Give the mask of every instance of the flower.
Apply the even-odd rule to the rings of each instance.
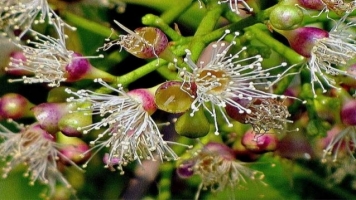
[[[292,48],[298,53],[308,58],[308,62],[306,68],[310,71],[311,81],[314,96],[316,97],[315,87],[314,83],[318,83],[321,87],[324,93],[327,91],[324,85],[334,88],[338,88],[336,82],[332,76],[343,75],[356,78],[356,76],[352,73],[348,72],[347,68],[348,68],[352,61],[356,56],[356,44],[353,34],[349,33],[349,30],[356,25],[356,24],[352,22],[345,24],[344,23],[346,16],[343,16],[331,30],[330,32],[325,31],[325,30],[313,27],[303,27],[290,31],[280,31],[288,40]]]
[[[245,166],[243,162],[235,160],[235,156],[233,152],[230,148],[225,145],[220,143],[210,142],[201,149],[194,153],[194,157],[184,161],[182,163],[177,169],[178,174],[183,177],[190,177],[193,171],[193,175],[198,175],[201,179],[201,184],[195,198],[197,200],[201,189],[205,190],[209,188],[213,192],[217,192],[225,190],[227,188],[234,189],[240,187],[242,184],[247,182],[247,179],[261,181],[264,177],[263,173],[258,171],[253,170]]]
[[[282,100],[273,98],[257,99],[255,98],[251,100],[242,100],[242,101],[237,98],[235,102],[241,105],[247,105],[244,107],[252,111],[249,113],[239,113],[237,108],[230,104],[226,105],[226,111],[228,116],[242,123],[249,124],[252,126],[254,131],[259,134],[267,132],[272,129],[281,131],[285,129],[287,123],[292,123],[292,121],[287,119],[290,115],[287,107]]]
[[[66,36],[63,29],[63,23],[56,20],[53,24],[58,34],[58,39],[50,36],[46,36],[33,30],[29,30],[35,37],[35,41],[29,40],[27,42],[30,46],[17,44],[22,51],[23,57],[12,57],[8,67],[4,69],[9,72],[14,71],[19,73],[23,72],[25,75],[18,79],[14,79],[8,80],[11,82],[23,81],[25,83],[48,83],[48,86],[52,87],[59,86],[61,82],[68,81],[73,81],[80,80],[84,78],[101,77],[108,81],[113,79],[113,76],[97,69],[92,66],[87,59],[88,57],[84,57],[80,54],[67,49],[66,46]],[[25,76],[29,74],[34,74],[34,76]],[[104,56],[100,55],[97,57],[101,58]]]
[[[60,151],[54,137],[50,134],[42,129],[39,124],[36,123],[26,127],[21,127],[20,133],[14,133],[2,125],[0,125],[1,130],[0,135],[4,140],[0,145],[0,156],[6,163],[2,169],[3,173],[2,177],[6,178],[9,172],[17,166],[24,164],[26,166],[27,170],[24,175],[30,178],[30,184],[33,185],[37,181],[38,181],[49,186],[49,190],[46,195],[50,196],[54,194],[55,188],[57,181],[60,182],[69,189],[71,189],[71,185],[69,183],[64,177],[57,167],[57,163],[60,158],[65,160],[74,165],[76,165],[64,156]]]
[[[329,10],[333,11],[337,14],[340,15],[345,13],[349,13],[353,12],[353,11],[356,7],[356,3],[355,1],[347,2],[343,1],[345,0],[321,0],[325,5],[324,10],[325,8],[326,12],[329,12]]]
[[[202,107],[209,112],[214,119],[215,133],[218,135],[217,111],[221,113],[227,124],[231,127],[232,125],[224,111],[226,106],[229,105],[237,109],[241,113],[251,113],[251,110],[238,103],[237,99],[250,101],[254,98],[267,98],[265,99],[286,98],[282,95],[280,96],[268,92],[262,91],[272,83],[268,80],[275,78],[278,79],[281,75],[271,75],[270,70],[280,67],[286,66],[286,62],[266,70],[261,67],[262,57],[258,55],[246,58],[240,58],[240,54],[247,49],[244,46],[240,51],[235,54],[227,54],[231,46],[236,44],[234,41],[226,47],[226,43],[221,41],[226,35],[231,32],[227,31],[217,43],[212,45],[212,52],[209,61],[206,63],[202,61],[199,66],[195,64],[190,57],[191,53],[189,50],[186,50],[187,54],[184,60],[190,68],[178,68],[179,72],[184,84],[194,85],[194,87],[181,87],[189,94],[193,94],[186,88],[196,88],[196,97],[191,106],[192,110],[191,116]],[[239,33],[235,33],[236,38]],[[211,103],[211,108],[207,105]]]
[[[158,58],[160,54],[166,51],[169,57],[173,56],[167,48],[168,44],[168,38],[160,29],[152,27],[146,27],[138,28],[132,31],[117,21],[115,20],[113,21],[121,28],[129,34],[127,35],[119,35],[119,39],[111,41],[105,44],[101,49],[106,50],[110,48],[115,45],[118,45],[136,57],[145,59],[157,57]]]
[[[138,89],[130,91],[126,93],[120,84],[117,89],[110,86],[101,79],[94,80],[107,88],[118,93],[119,96],[107,94],[96,93],[89,90],[80,90],[76,92],[68,90],[66,91],[78,97],[78,100],[73,97],[68,99],[69,102],[78,101],[87,101],[91,103],[91,107],[83,108],[77,111],[86,110],[91,110],[93,115],[98,115],[103,117],[101,121],[80,128],[84,130],[84,134],[92,130],[99,129],[103,127],[109,127],[98,135],[97,139],[90,143],[99,150],[105,147],[110,147],[109,156],[105,159],[106,167],[112,168],[117,165],[117,169],[124,173],[122,167],[133,161],[137,160],[140,164],[142,159],[150,159],[154,160],[154,154],[158,154],[161,160],[165,159],[169,160],[178,158],[174,151],[166,144],[174,142],[164,141],[158,127],[150,115],[156,111],[156,106],[154,102],[154,95],[147,90],[143,89]],[[109,137],[105,140],[100,140],[106,136]]]
[[[67,27],[75,31],[75,28],[70,26],[62,21],[58,15],[51,9],[47,1],[48,0],[22,0],[18,1],[8,0],[2,0],[1,4],[0,13],[0,28],[6,32],[11,31],[8,29],[13,28],[14,30],[23,29],[19,37],[20,38],[26,34],[31,28],[32,24],[44,23],[46,18],[50,18],[49,22],[51,25],[51,18],[58,20]],[[36,19],[39,14],[39,18],[37,21]]]

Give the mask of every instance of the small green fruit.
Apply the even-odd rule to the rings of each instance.
[[[194,113],[194,116],[191,116],[191,112],[186,112],[181,116],[178,119],[175,124],[175,129],[177,133],[183,136],[190,138],[199,138],[204,136],[208,134],[210,130],[210,125],[204,113],[203,109],[200,109]]]

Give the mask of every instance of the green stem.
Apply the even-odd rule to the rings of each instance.
[[[215,27],[223,11],[222,7],[216,4],[215,6],[209,6],[209,10],[208,11],[202,20],[197,30],[194,35],[194,39],[192,41],[190,45],[190,49],[192,53],[191,57],[193,61],[196,61],[201,53],[205,47],[207,43],[206,43],[201,40],[201,36],[205,35],[211,32]]]
[[[273,49],[275,51],[281,55],[282,55],[292,64],[298,64],[305,61],[304,57],[298,54],[290,48],[285,45],[274,38],[269,34],[267,33],[268,29],[263,25],[259,24],[246,28],[247,32],[248,31],[254,36],[253,38],[258,40],[262,43]]]
[[[157,59],[155,60],[150,62],[146,64],[141,67],[130,72],[121,76],[117,77],[117,81],[125,87],[126,87],[131,83],[148,74],[156,70],[160,67],[167,64],[168,62],[162,59]]]
[[[157,27],[161,30],[169,37],[174,41],[177,41],[183,39],[183,37],[173,29],[166,23],[165,23],[163,19],[159,17],[152,14],[146,14],[142,19],[142,23],[145,25]]]
[[[74,26],[80,28],[84,29],[101,36],[105,37],[105,38],[111,35],[112,31],[111,29],[98,23],[91,21],[76,15],[69,12],[61,12],[61,16],[63,17],[65,21]]]
[[[187,10],[188,7],[192,4],[192,0],[181,0],[179,1],[171,1],[176,3],[169,7],[171,8],[165,10],[161,15],[161,19],[168,24],[172,23],[175,19],[179,17],[183,12]]]
[[[174,6],[174,1],[170,1],[154,0],[119,0],[125,3],[132,4],[140,5],[143,6],[148,7],[159,10],[159,11],[163,11],[167,9],[172,7],[173,4]]]
[[[194,35],[195,36],[199,36],[207,34],[211,32],[215,27],[223,11],[223,9],[221,6],[217,5],[215,6],[209,6],[209,10],[208,11],[204,17],[199,25],[199,26]]]
[[[169,69],[169,67],[166,67],[165,66],[158,68],[157,71],[159,74],[167,80],[177,80],[178,78],[177,74],[176,72]]]
[[[258,17],[259,16],[263,16],[263,14],[260,14],[257,16],[254,16],[252,15],[246,18],[240,20],[236,22],[223,27],[213,31],[206,35],[202,36],[202,41],[205,43],[210,43],[217,40],[218,39],[225,33],[225,30],[229,30],[233,32],[237,31],[241,31],[246,28],[255,24],[261,21],[263,19],[259,19],[262,17]]]

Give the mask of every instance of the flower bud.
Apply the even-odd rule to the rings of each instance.
[[[90,152],[89,151],[90,147],[83,141],[79,138],[75,137],[68,137],[60,133],[58,134],[57,135],[57,142],[62,145],[60,145],[60,152],[62,153],[61,162],[65,164],[69,165],[71,161],[75,163],[76,164],[82,164],[86,162],[91,156]]]
[[[177,81],[169,81],[160,85],[157,89],[155,93],[155,101],[159,109],[170,113],[181,113],[187,111],[190,107],[194,100],[195,92],[190,84]]]
[[[181,163],[178,166],[176,170],[177,173],[180,178],[187,178],[191,177],[194,173],[194,169],[195,161],[191,159],[192,160],[185,160]]]
[[[237,159],[243,161],[247,162],[251,162],[256,160],[262,155],[253,152],[249,150],[243,145],[242,144],[242,138],[240,137],[236,139],[236,140],[233,144],[232,149],[234,153],[235,154]]]
[[[200,109],[195,112],[193,116],[191,115],[190,111],[185,112],[183,115],[178,118],[175,124],[175,129],[177,133],[183,136],[190,138],[197,138],[202,137],[208,134],[210,129],[210,125],[208,120],[205,115],[203,109]]]
[[[323,10],[325,8],[325,4],[321,1],[323,0],[298,0],[298,4],[303,7],[308,9],[317,10]]]
[[[69,137],[79,137],[83,134],[82,133],[81,127],[89,126],[92,122],[92,117],[88,113],[79,111],[77,111],[70,113],[66,114],[59,120],[58,125],[60,131],[65,135]]]
[[[157,109],[157,107],[154,100],[154,94],[148,89],[136,89],[128,92],[127,94],[136,101],[140,103],[145,111],[149,114],[152,115]]]
[[[8,93],[1,97],[0,102],[0,116],[3,118],[19,119],[20,118],[32,116],[32,111],[31,113],[30,108],[34,106],[33,104],[29,102],[26,98],[19,94],[13,93]]]
[[[202,153],[206,152],[209,154],[215,154],[220,156],[218,157],[222,157],[226,160],[235,160],[235,155],[232,149],[231,149],[227,146],[225,144],[214,142],[209,142],[209,143],[205,145],[202,151]]]
[[[351,126],[355,126],[356,124],[356,100],[354,99],[350,99],[349,101],[345,102],[342,106],[340,114],[341,120],[343,124]]]
[[[108,50],[111,46],[115,45],[119,45],[127,51],[138,58],[147,59],[156,57],[156,58],[160,57],[168,60],[173,61],[174,55],[168,48],[168,39],[166,35],[159,29],[154,27],[146,27],[138,28],[132,31],[117,21],[113,20],[117,25],[128,33],[128,35],[120,35],[120,39],[112,41],[104,45],[101,49]]]
[[[72,104],[64,103],[43,103],[41,104],[36,106],[32,108],[33,114],[34,112],[35,117],[41,126],[42,128],[51,133],[55,133],[59,131],[58,124],[59,120],[66,114],[71,110],[73,109],[73,105]]]
[[[249,110],[248,110],[244,112],[240,111],[239,109],[234,106],[230,104],[227,104],[225,108],[226,112],[228,115],[228,116],[237,121],[244,124],[248,123],[246,121],[246,120],[248,113],[250,113],[253,111]],[[255,100],[242,99],[236,98],[232,98],[232,100],[243,107],[247,109],[249,109],[254,102]]]
[[[329,37],[329,33],[326,31],[322,29],[313,27],[302,27],[294,30],[288,31],[281,31],[280,33],[285,36],[288,40],[291,47],[294,50],[301,55],[302,55],[308,58],[311,57],[311,53],[312,49],[315,45],[316,42],[320,39]]]
[[[273,27],[277,29],[284,30],[290,30],[299,27],[303,20],[303,12],[299,7],[292,5],[280,5],[273,9],[271,13],[270,14],[270,22]]]
[[[105,153],[103,157],[103,162],[107,165],[105,166],[110,166],[112,167],[119,164],[121,161],[119,158],[115,157],[114,157],[111,159],[109,159],[109,154],[107,153]],[[114,169],[113,171],[115,171]]]
[[[71,95],[66,92],[66,89],[69,87],[54,87],[56,88],[52,88],[48,93],[47,98],[47,102],[50,103],[57,103],[66,102],[69,97],[71,97]],[[71,91],[77,91],[73,88],[70,88]]]
[[[276,150],[278,141],[278,139],[275,134],[267,133],[261,134],[257,134],[257,135],[252,131],[247,131],[242,138],[241,143],[249,150],[255,153],[263,153]]]
[[[167,48],[168,44],[168,39],[167,37],[160,29],[152,27],[142,27],[144,28],[139,28],[135,29],[135,33],[139,35],[142,39],[134,38],[134,39],[133,43],[126,47],[127,50],[134,55],[140,58],[152,58],[156,57],[160,54]],[[138,45],[132,46],[130,45],[135,44],[138,42]],[[143,38],[145,42],[142,41]]]
[[[92,66],[87,58],[78,53],[73,53],[71,62],[66,66],[65,67],[65,75],[66,81],[71,82],[77,81],[83,79],[91,79],[100,78],[106,81],[111,81],[115,78],[111,75]]]

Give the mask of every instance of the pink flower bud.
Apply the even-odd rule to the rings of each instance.
[[[73,53],[72,56],[72,62],[68,64],[65,68],[65,70],[67,74],[66,79],[67,77],[67,81],[74,81],[82,79],[90,70],[91,69],[91,65],[88,60],[87,58],[82,57],[82,55],[78,53]]]
[[[241,123],[246,124],[246,120],[248,113],[246,112],[241,112],[241,110],[240,110],[234,106],[230,104],[227,104],[225,108],[226,112],[228,115],[228,116],[237,121]],[[237,98],[233,98],[232,100],[237,103],[243,107],[247,109],[249,109],[250,105],[256,100],[241,99]],[[253,111],[249,110],[248,112],[250,113]]]
[[[343,123],[343,124],[351,126],[355,126],[356,124],[356,100],[352,99],[343,104],[341,109],[340,116]]]
[[[70,104],[66,103],[43,103],[41,104],[36,106],[32,108],[33,114],[34,112],[35,117],[41,126],[42,128],[51,133],[55,133],[59,131],[58,124],[59,120],[66,114],[71,110]]]
[[[30,112],[30,108],[34,106],[33,104],[29,102],[26,98],[19,94],[12,93],[8,93],[1,97],[0,102],[0,116],[4,118],[18,119],[24,117],[32,116],[32,113]]]
[[[191,159],[192,160],[186,160],[184,161],[180,164],[179,165],[176,170],[177,173],[179,177],[183,178],[187,178],[191,177],[194,173],[194,169],[195,161]]]
[[[290,31],[283,31],[282,33],[288,40],[290,44],[291,48],[301,55],[302,55],[308,58],[311,57],[311,52],[316,42],[320,39],[329,37],[329,33],[326,31],[322,29],[313,27],[303,27]]]
[[[235,160],[235,155],[232,149],[231,149],[227,146],[225,144],[214,142],[209,142],[209,143],[205,145],[202,151],[202,153],[207,152],[210,154],[215,154],[220,156],[218,157],[222,157],[227,160]]]
[[[73,137],[68,137],[64,135],[59,133],[57,141],[60,145],[61,143],[60,149],[61,155],[62,153],[61,162],[68,165],[72,163],[70,162],[74,162],[76,164],[82,164],[86,162],[91,156],[91,154],[89,150],[91,148],[86,143],[79,138]]]
[[[106,81],[111,81],[115,78],[113,76],[92,66],[87,58],[78,53],[73,53],[71,62],[66,66],[65,65],[65,70],[66,76],[65,74],[66,81],[71,82],[72,82],[84,79],[90,79],[101,78]]]
[[[243,145],[249,150],[255,153],[264,153],[270,151],[274,151],[277,147],[278,139],[275,134],[268,133],[260,134],[256,134],[252,131],[247,131],[244,135],[241,141],[242,145]]]
[[[299,5],[300,5],[305,8],[315,10],[320,10],[324,9],[326,5],[321,1],[323,0],[298,0]]]

